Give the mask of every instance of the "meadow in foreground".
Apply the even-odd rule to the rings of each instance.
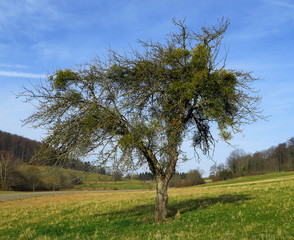
[[[0,239],[205,239],[294,239],[294,173],[288,173],[274,174],[272,178],[267,175],[257,178],[251,177],[216,184],[208,184],[204,186],[169,190],[169,220],[159,223],[154,223],[154,201],[155,191],[114,193],[90,193],[44,196],[40,197],[0,202]]]

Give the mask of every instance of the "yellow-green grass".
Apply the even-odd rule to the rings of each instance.
[[[272,172],[274,173],[270,173],[259,175],[255,175],[243,177],[241,177],[230,179],[226,181],[221,181],[213,182],[205,179],[206,183],[207,183],[210,185],[208,186],[224,185],[234,184],[239,183],[243,183],[247,182],[248,184],[253,183],[257,181],[275,181],[276,178],[280,178],[284,176],[286,177],[288,176],[292,176],[294,173],[294,172]],[[204,185],[207,186],[209,185]],[[202,186],[204,186],[203,184]]]
[[[153,181],[144,181],[129,179],[122,179],[122,180],[114,182],[115,181],[99,181],[85,182],[84,184],[78,185],[73,188],[77,189],[106,189],[125,190],[145,189],[155,189],[155,182]]]
[[[262,178],[249,181],[245,178],[237,183],[230,183],[224,182],[217,185],[210,185],[176,189],[169,189],[169,217],[166,221],[159,223],[154,223],[154,207],[155,191],[124,192],[106,193],[92,193],[57,195],[38,197],[19,200],[8,200],[0,203],[0,239],[204,239],[294,239],[294,173],[283,173],[271,179],[266,175]]]
[[[16,191],[0,191],[0,194],[7,194],[16,193],[20,193]]]
[[[59,168],[61,167],[43,166],[36,166],[28,165],[24,165],[19,168],[25,170],[29,168],[37,168],[39,169],[42,176],[44,177],[48,177],[54,175],[60,175],[62,174],[66,176],[74,176],[79,177],[84,181],[109,181],[112,179],[111,176],[104,175],[95,173],[86,172],[69,169]]]
[[[41,171],[40,172],[44,179],[48,179],[48,181],[52,181],[52,177],[60,175],[80,177],[83,183],[84,184],[76,185],[74,186],[73,190],[97,190],[101,189],[112,190],[114,189],[119,190],[123,190],[146,189],[155,189],[155,181],[143,181],[131,179],[123,179],[119,181],[113,181],[112,177],[108,175],[96,174],[98,173],[85,172],[69,169],[65,169],[57,167],[43,166],[38,166],[24,165],[20,168],[24,170],[32,167],[37,168]]]

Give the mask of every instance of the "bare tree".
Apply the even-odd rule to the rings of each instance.
[[[251,87],[251,82],[256,81],[249,73],[225,68],[226,54],[220,57],[221,42],[229,24],[229,21],[222,20],[216,26],[208,27],[203,27],[199,33],[193,32],[181,21],[173,21],[179,31],[169,34],[165,43],[139,41],[142,50],[132,50],[128,53],[121,54],[111,49],[105,60],[96,59],[93,63],[81,66],[76,69],[69,69],[59,70],[49,76],[46,82],[35,86],[31,89],[26,88],[20,96],[24,96],[28,102],[37,100],[39,104],[35,112],[25,121],[37,127],[44,126],[48,128],[50,134],[46,140],[47,144],[61,153],[80,156],[96,153],[99,158],[99,162],[103,165],[107,162],[113,162],[121,168],[135,168],[147,164],[155,177],[157,185],[156,206],[155,217],[158,222],[167,218],[168,184],[175,171],[178,161],[185,159],[185,154],[181,150],[182,142],[190,139],[195,150],[199,149],[205,154],[209,154],[209,150],[214,147],[215,141],[211,133],[211,127],[216,124],[221,139],[229,141],[234,133],[240,132],[243,125],[255,122],[260,115],[258,107],[260,99]]]
[[[26,184],[30,187],[30,189],[34,192],[37,188],[43,181],[41,171],[38,167],[34,166],[29,166],[29,167],[23,170],[22,172],[24,175],[26,180]]]
[[[241,170],[245,168],[247,169],[248,165],[248,160],[247,160],[245,151],[242,149],[234,149],[236,150],[232,151],[226,161],[227,163],[228,168],[235,174],[240,174]]]
[[[13,175],[16,170],[17,162],[18,161],[16,157],[14,155],[7,151],[0,151],[0,177],[1,189],[3,190],[7,190],[10,188],[10,184],[13,180]]]

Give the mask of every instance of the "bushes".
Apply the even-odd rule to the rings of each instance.
[[[75,185],[82,184],[81,179],[76,175],[69,172],[57,171],[52,171],[48,174],[41,171],[39,167],[35,166],[20,166],[17,170],[14,176],[13,184],[10,185],[10,188],[17,191],[53,191],[61,189],[67,189],[71,188]]]
[[[174,175],[170,181],[169,186],[172,187],[184,187],[197,185],[206,183],[205,182],[204,179],[203,179],[199,170],[191,170],[187,173],[189,174],[181,174],[177,173]]]
[[[187,180],[191,185],[191,186],[195,185],[204,184],[205,182],[201,175],[201,173],[197,170],[190,170],[187,175]]]
[[[209,176],[212,181],[219,181],[231,179],[234,177],[236,177],[231,170],[227,169],[224,164],[220,164],[218,165],[213,165],[210,169],[210,176]]]
[[[234,177],[232,171],[231,171],[227,169],[222,169],[224,170],[221,170],[217,172],[216,173],[215,175],[211,175],[210,177],[212,181],[222,181],[226,180],[231,179]]]
[[[14,184],[10,187],[14,190],[19,191],[31,191],[50,190],[48,186],[46,184],[41,174],[41,171],[36,167],[27,167],[29,168],[22,169],[18,168],[17,173],[18,176],[17,181],[15,178]]]

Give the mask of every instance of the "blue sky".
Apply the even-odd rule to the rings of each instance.
[[[163,41],[166,35],[174,29],[171,18],[186,19],[187,25],[196,31],[203,25],[215,24],[218,18],[229,18],[231,23],[224,40],[224,45],[229,51],[227,63],[228,67],[252,72],[253,76],[262,79],[253,86],[260,90],[260,95],[263,99],[261,106],[264,110],[264,115],[270,116],[267,122],[261,120],[252,125],[245,127],[243,134],[236,135],[231,143],[248,152],[253,152],[266,149],[272,146],[285,141],[294,136],[294,82],[293,78],[294,58],[294,0],[182,0],[178,1],[174,0],[103,0],[17,0],[13,1],[2,0],[0,6],[0,130],[9,132],[33,139],[38,140],[45,136],[45,130],[23,126],[20,120],[25,118],[34,111],[34,107],[15,98],[13,92],[18,93],[22,91],[22,87],[36,83],[45,78],[47,74],[59,68],[69,67],[88,62],[94,57],[103,55],[109,47],[117,50],[128,49],[129,45],[137,47],[137,39]],[[178,171],[186,171],[193,168],[199,168],[205,170],[205,175],[209,175],[209,169],[213,162],[204,157],[199,163],[193,159],[185,163],[179,165]],[[234,148],[220,142],[216,145],[214,160],[218,163],[223,163]],[[189,157],[193,158],[193,151],[186,142],[183,147],[188,153]]]

